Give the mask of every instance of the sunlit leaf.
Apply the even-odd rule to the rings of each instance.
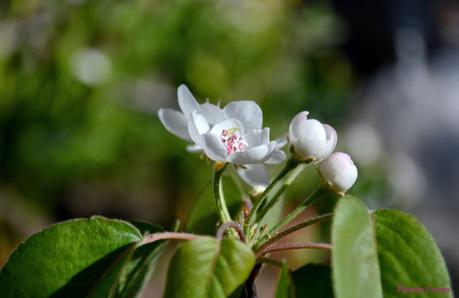
[[[359,199],[352,197],[346,197],[340,199],[335,209],[335,213],[332,225],[332,266],[334,286],[334,293],[337,298],[348,298],[363,297],[382,298],[382,291],[380,274],[373,223],[367,208]]]
[[[233,239],[225,239],[221,241],[211,238],[203,238],[183,243],[178,249],[171,262],[168,274],[165,297],[190,298],[212,297],[216,298],[229,296],[233,292],[246,280],[255,264],[255,256],[250,248],[241,242]]]
[[[427,230],[413,217],[400,211],[392,210],[381,210],[373,213],[376,227],[376,234],[378,246],[378,253],[381,271],[382,284],[385,298],[407,296],[411,297],[452,297],[451,284],[445,262],[434,240]]]
[[[143,236],[137,228],[125,221],[109,219],[97,216],[89,219],[76,219],[54,225],[30,237],[14,251],[0,273],[1,297],[133,297],[140,291],[162,247],[162,242],[153,243],[148,245],[140,246]],[[155,226],[150,226],[152,231]]]

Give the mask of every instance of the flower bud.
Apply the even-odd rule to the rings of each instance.
[[[356,180],[358,175],[358,171],[351,158],[348,154],[340,152],[336,152],[331,155],[324,161],[322,163],[319,168],[320,174],[325,181],[331,189],[340,194],[344,194],[348,189],[352,187]]]
[[[326,124],[323,124],[317,120],[307,118],[309,112],[303,111],[294,117],[290,124],[288,137],[295,157],[301,160],[308,160],[319,161],[328,157],[333,151],[336,145],[337,137],[335,130],[330,126]]]

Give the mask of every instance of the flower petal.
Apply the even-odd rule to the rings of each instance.
[[[227,153],[225,148],[219,137],[217,135],[210,133],[205,133],[202,137],[202,147],[206,155],[211,159],[215,161],[225,161],[227,158]]]
[[[288,142],[287,138],[284,134],[284,136],[280,137],[275,140],[277,143],[277,148],[280,149],[278,148],[283,148]]]
[[[225,114],[222,109],[217,106],[213,104],[207,103],[203,103],[205,104],[200,105],[198,110],[200,114],[202,114],[207,120],[212,125],[225,121],[227,118]]]
[[[225,114],[229,118],[233,118],[239,120],[243,124],[246,129],[262,129],[262,113],[261,109],[255,101],[245,101],[237,101],[229,103],[224,109]]]
[[[202,147],[202,139],[201,135],[208,132],[210,128],[208,123],[205,117],[197,112],[197,110],[196,110],[194,111],[193,111],[190,118],[188,122],[188,128],[189,134],[192,140],[198,145]]]
[[[181,110],[187,119],[189,117],[191,113],[199,107],[198,103],[186,85],[183,84],[179,86],[177,91],[178,103]]]
[[[236,152],[230,155],[229,160],[233,163],[238,165],[242,165],[258,163],[262,163],[270,158],[276,147],[276,142],[272,142],[267,145],[263,145],[252,147],[245,151],[240,152]]]
[[[337,140],[337,134],[334,128],[329,125],[325,124],[323,124],[326,134],[326,147],[322,153],[321,156],[318,156],[318,159],[323,159],[328,157],[334,150],[336,146]]]
[[[189,136],[187,125],[187,121],[184,115],[181,113],[171,109],[166,108],[158,110],[158,116],[160,120],[163,125],[168,131],[176,136],[188,141],[191,141],[190,134]]]
[[[328,147],[326,143],[326,134],[324,126],[318,121],[314,119],[309,119],[309,120],[301,122],[298,127],[298,130],[301,131],[301,135],[297,135],[296,143],[293,143],[295,148],[295,152],[301,156],[306,157],[308,156],[316,158],[321,157],[325,151],[327,151]]]
[[[292,144],[296,143],[298,138],[300,137],[302,133],[301,128],[301,124],[307,121],[309,112],[308,111],[304,111],[299,113],[292,119],[292,120],[289,127],[289,131],[288,135],[289,141]]]
[[[265,128],[263,129],[250,129],[244,136],[246,141],[250,148],[251,147],[258,146],[264,144],[268,144],[269,142],[269,134],[270,130],[269,128]]]
[[[192,145],[188,145],[186,148],[187,151],[190,152],[194,153],[199,152],[203,151],[202,150],[201,146],[194,144]]]
[[[286,158],[287,157],[284,151],[276,149],[273,153],[270,159],[269,159],[264,163],[269,164],[278,164],[284,161]],[[280,146],[276,147],[279,148],[279,147]]]
[[[239,175],[243,180],[254,188],[265,188],[268,186],[269,182],[268,174],[264,165],[260,164],[250,164],[245,166],[245,170],[244,168],[239,168],[237,171]]]

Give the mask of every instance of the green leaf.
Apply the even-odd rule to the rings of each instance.
[[[434,240],[427,230],[413,217],[400,211],[392,210],[381,210],[373,213],[376,226],[376,234],[378,245],[378,253],[381,271],[382,284],[384,293],[384,297],[400,297],[407,294],[410,287],[419,293],[410,293],[408,297],[452,297],[451,285],[445,262]],[[438,292],[438,289],[448,289],[448,293]]]
[[[292,273],[292,277],[296,295],[296,297],[305,297],[326,298],[330,298],[334,297],[331,276],[331,270],[330,266],[318,264],[309,264],[298,269]],[[291,296],[280,296],[283,297],[293,297]]]
[[[332,273],[334,285],[334,292],[337,298],[344,298],[367,297],[377,298],[382,297],[382,289],[374,230],[371,218],[367,208],[361,201],[356,198],[348,196],[340,199],[335,209],[335,214],[332,226]]]
[[[122,290],[133,289],[129,292],[134,296],[135,289],[140,290],[148,271],[142,270],[145,265],[157,256],[160,242],[138,247],[143,237],[137,228],[126,222],[119,220],[114,220],[96,216],[89,219],[76,219],[54,225],[30,237],[14,251],[0,273],[0,286],[3,297],[117,297]]]
[[[283,263],[280,271],[278,283],[275,296],[277,298],[290,298],[295,297],[294,292],[294,288],[293,288],[291,275],[288,267],[287,264]]]
[[[237,240],[231,239],[224,239],[220,241],[212,238],[203,238],[187,242],[180,245],[171,262],[169,269],[165,297],[190,298],[212,297],[216,298],[221,297],[227,297],[241,285],[248,277],[255,263],[255,257],[250,247]]]

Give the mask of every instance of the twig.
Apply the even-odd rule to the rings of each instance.
[[[161,233],[154,233],[146,236],[143,241],[142,244],[146,244],[154,242],[160,240],[168,239],[179,240],[193,240],[198,238],[201,236],[189,233],[169,232],[163,232]]]
[[[262,256],[268,253],[285,250],[300,249],[316,249],[331,250],[332,248],[331,244],[327,243],[319,243],[309,242],[295,243],[288,242],[284,243],[277,243],[270,246],[261,251],[257,252],[257,257]]]
[[[262,244],[258,249],[260,251],[267,247],[273,243],[285,237],[290,234],[310,225],[321,222],[330,218],[333,216],[333,213],[326,213],[328,214],[319,215],[305,220],[297,224],[283,230],[274,235],[274,236]]]

